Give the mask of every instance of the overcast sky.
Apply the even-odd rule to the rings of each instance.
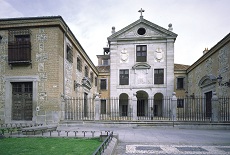
[[[97,60],[96,55],[100,55],[103,54],[103,47],[106,47],[107,39],[111,34],[111,29],[114,25],[117,31],[134,22],[139,19],[140,13],[137,12],[142,8],[146,11],[143,14],[145,19],[167,29],[169,23],[172,23],[174,33],[178,34],[175,44],[175,58],[174,62],[189,65],[193,64],[202,54],[205,48],[211,48],[230,32],[230,0],[0,0],[0,18],[22,17],[51,16],[61,15],[96,66],[97,64]]]

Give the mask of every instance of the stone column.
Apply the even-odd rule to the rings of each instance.
[[[133,121],[137,120],[137,99],[136,94],[133,94],[132,101],[132,111],[133,115],[132,119]]]
[[[96,94],[96,96],[94,100],[95,104],[95,118],[93,119],[97,120],[100,120],[100,101],[99,94]]]
[[[171,119],[172,121],[176,121],[177,119],[177,99],[176,94],[177,93],[173,92],[171,100]]]
[[[218,122],[219,120],[219,107],[218,98],[216,94],[216,92],[213,92],[211,103],[212,101],[211,106],[212,104],[212,114],[211,121],[214,122]]]

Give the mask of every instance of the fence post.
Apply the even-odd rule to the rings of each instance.
[[[96,94],[94,101],[95,103],[95,118],[93,119],[97,120],[100,120],[100,101],[99,94]]]
[[[136,94],[133,94],[132,101],[132,108],[133,116],[132,120],[134,121],[137,120],[137,99]]]
[[[173,92],[171,100],[171,117],[172,121],[176,121],[177,119],[177,99],[176,94],[177,93]]]
[[[216,92],[213,92],[211,103],[212,101],[211,106],[212,104],[212,116],[211,121],[214,122],[218,122],[219,120],[219,107],[218,98],[216,94]]]

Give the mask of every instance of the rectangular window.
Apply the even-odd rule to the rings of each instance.
[[[109,65],[109,60],[102,60],[102,65],[106,66]]]
[[[77,61],[77,70],[81,72],[82,72],[82,61],[78,56]]]
[[[154,69],[154,84],[164,84],[164,69]]]
[[[85,77],[88,77],[89,71],[88,70],[88,66],[85,66]]]
[[[119,72],[120,76],[120,85],[129,85],[129,70],[127,69],[123,70],[120,70],[120,74]]]
[[[146,62],[147,60],[147,45],[137,45],[136,48],[136,62]]]
[[[184,108],[184,99],[177,99],[177,108]]]
[[[177,78],[177,89],[184,89],[184,78]]]
[[[95,77],[95,88],[97,85],[97,77]]]
[[[100,82],[100,89],[102,90],[106,90],[106,79],[101,79]]]
[[[101,114],[106,114],[106,100],[102,99],[101,102]]]
[[[90,75],[90,80],[92,84],[93,82],[93,72],[91,72]]]
[[[13,64],[31,63],[31,49],[30,34],[30,30],[26,29],[24,30],[9,30],[9,34],[8,51],[8,62],[9,64]]]
[[[69,46],[67,46],[67,60],[72,63],[73,63],[73,51],[71,47]]]

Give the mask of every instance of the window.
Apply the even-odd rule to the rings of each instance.
[[[8,63],[11,64],[19,64],[31,63],[31,49],[30,34],[30,30],[26,29],[24,30],[9,30],[9,34],[8,51]]]
[[[145,28],[139,28],[137,31],[138,34],[140,35],[144,35],[146,32]]]
[[[77,61],[77,70],[81,72],[82,72],[82,61],[78,56]]]
[[[73,51],[70,46],[67,46],[67,60],[72,63],[73,63]]]
[[[164,84],[164,69],[155,69],[154,72],[154,84]]]
[[[97,77],[95,77],[95,88],[97,85]]]
[[[102,90],[106,90],[106,79],[101,79],[100,82],[100,89]]]
[[[109,65],[109,60],[102,60],[102,65],[106,65],[104,66]]]
[[[129,70],[127,69],[125,70],[120,70],[120,85],[129,85]]]
[[[101,114],[106,114],[106,100],[102,99],[101,102]]]
[[[184,89],[184,78],[177,78],[177,89]]]
[[[145,45],[137,45],[136,48],[136,62],[146,62],[147,60],[147,46]]]
[[[93,72],[91,72],[90,75],[90,80],[92,84],[93,82]]]
[[[184,108],[184,99],[177,99],[177,108]]]
[[[88,70],[88,66],[85,66],[85,77],[88,77],[89,71]]]

